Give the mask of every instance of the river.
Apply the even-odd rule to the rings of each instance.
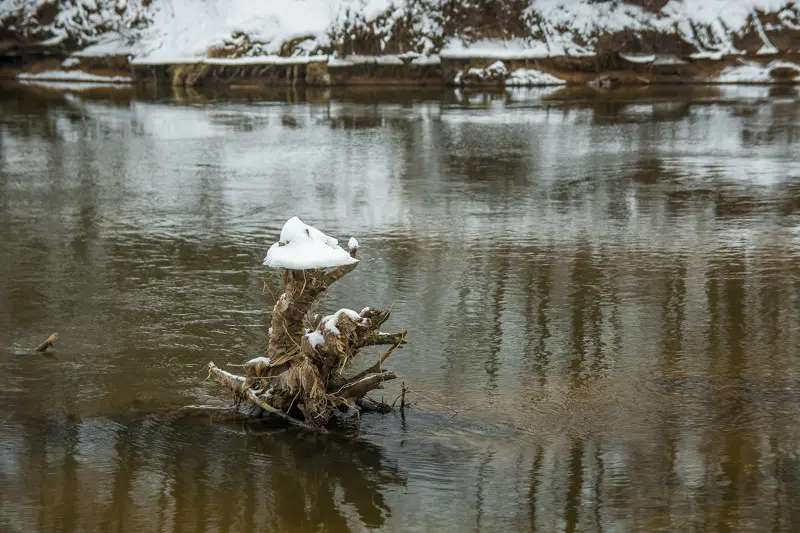
[[[278,92],[271,94],[97,94],[14,87],[0,91],[0,530],[11,532],[171,531],[254,532],[348,531],[789,532],[800,529],[800,91],[791,87],[672,87],[595,92],[587,89],[524,89],[499,93],[439,92]],[[409,409],[385,415],[364,414],[358,431],[323,437],[280,426],[231,421],[188,406],[225,407],[232,398],[207,376],[206,363],[240,363],[264,352],[267,320],[281,284],[260,262],[285,220],[294,215],[343,241],[357,236],[363,262],[322,301],[323,311],[379,305],[394,310],[385,331],[408,328],[410,343],[386,362],[403,376],[378,394],[393,402],[403,381],[411,389]],[[29,354],[52,331],[60,335],[52,354]]]

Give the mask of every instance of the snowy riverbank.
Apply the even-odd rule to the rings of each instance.
[[[119,0],[115,2],[43,0],[7,0],[0,5],[2,53],[24,74],[70,69],[88,72],[114,64],[114,76],[125,76],[128,68],[135,81],[155,81],[189,86],[226,83],[327,85],[334,84],[593,84],[685,82],[696,83],[788,83],[800,81],[800,4],[786,0],[533,0],[513,3],[481,1],[456,3],[439,0],[286,0],[258,3],[241,0]]]

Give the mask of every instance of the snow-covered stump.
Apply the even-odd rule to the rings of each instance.
[[[324,317],[312,313],[317,302],[330,285],[355,269],[359,261],[357,254],[358,242],[351,237],[347,251],[340,247],[337,241],[295,217],[286,222],[281,232],[280,241],[272,245],[263,263],[268,266],[281,269],[284,291],[273,308],[267,354],[244,363],[244,375],[232,374],[209,363],[209,370],[216,375],[222,385],[234,392],[237,404],[250,414],[278,416],[296,424],[321,428],[336,415],[349,416],[367,410],[386,411],[388,406],[367,398],[367,393],[382,386],[383,382],[397,378],[396,373],[383,370],[383,361],[399,346],[405,343],[406,330],[390,334],[380,332],[380,327],[389,317],[390,311],[366,307],[360,313],[346,308]],[[392,345],[371,367],[349,376],[347,370],[361,348],[375,345]]]

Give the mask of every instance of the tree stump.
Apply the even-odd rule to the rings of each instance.
[[[366,307],[359,312],[343,308],[328,316],[320,317],[312,312],[317,302],[333,283],[354,270],[359,262],[357,241],[351,237],[347,250],[340,248],[337,241],[294,217],[284,225],[279,242],[271,247],[264,261],[265,265],[280,269],[284,291],[273,308],[267,353],[244,364],[245,375],[234,374],[219,368],[212,362],[207,366],[224,387],[233,391],[238,407],[255,416],[278,416],[294,424],[322,431],[331,419],[357,415],[364,411],[386,411],[388,406],[367,398],[367,393],[382,386],[383,382],[397,378],[397,374],[383,369],[383,362],[396,348],[405,343],[406,329],[396,333],[380,333],[380,327],[389,317],[390,311]],[[364,371],[348,376],[347,370],[361,348],[375,345],[391,345],[390,349],[380,356],[376,363]]]

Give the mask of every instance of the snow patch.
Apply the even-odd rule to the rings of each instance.
[[[773,55],[779,53],[778,49],[770,43],[769,44],[765,44],[755,53],[758,55]]]
[[[270,364],[270,358],[268,357],[260,356],[247,361],[246,365],[251,365],[259,363],[262,363],[269,366]]]
[[[548,57],[550,53],[545,44],[540,42],[521,39],[502,40],[498,39],[486,39],[467,44],[460,39],[453,39],[445,45],[441,51],[440,56],[447,59],[465,58],[503,59],[507,60],[518,59],[531,59]]]
[[[289,57],[285,57],[274,55],[269,55],[265,56],[253,56],[234,58],[204,58],[198,63],[209,65],[233,66],[252,65],[284,65],[307,64],[313,62],[327,62],[329,57],[325,55],[313,56]]]
[[[620,54],[620,57],[625,60],[634,63],[640,64],[644,64],[653,63],[656,57],[655,55],[636,55]]]
[[[437,65],[441,64],[441,56],[433,54],[435,55],[424,55],[416,57],[412,59],[411,64],[420,66]]]
[[[358,241],[355,237],[351,237],[348,242],[348,249],[353,250],[358,249],[359,245]]]
[[[125,76],[102,76],[90,74],[79,70],[72,70],[70,71],[48,71],[36,73],[22,73],[17,75],[17,79],[26,80],[68,81],[119,84],[121,83],[126,84],[132,83],[132,78]]]
[[[19,80],[19,83],[28,86],[61,91],[82,92],[99,89],[110,90],[118,90],[131,88],[129,84],[124,84],[94,83],[88,82],[62,82],[39,80]]]
[[[330,58],[328,61],[328,67],[339,67],[370,64],[383,65],[404,65],[403,56],[399,55],[384,55],[376,56],[354,55],[349,55],[342,58]]]
[[[541,86],[564,85],[567,82],[555,76],[537,69],[529,69],[521,68],[515,70],[505,81],[506,86]]]
[[[320,345],[324,345],[325,343],[324,337],[321,332],[317,331],[306,334],[308,341],[312,348],[315,348]]]
[[[67,68],[75,66],[79,64],[80,62],[80,58],[76,57],[72,56],[74,57],[69,57],[63,61],[62,61],[61,65],[62,67]]]
[[[293,217],[284,224],[281,232],[279,241],[271,246],[264,260],[264,265],[274,268],[286,268],[300,270],[335,267],[359,262],[338,245],[338,241],[315,228],[304,223],[297,217]]]
[[[715,51],[703,51],[690,54],[690,58],[698,60],[703,59],[718,61],[722,60],[725,56],[725,52]]]
[[[655,66],[674,65],[684,65],[688,62],[684,60],[677,56],[669,54],[657,54],[652,64]]]
[[[780,51],[770,42],[768,38],[758,15],[753,16],[753,23],[764,45],[757,51],[757,55],[771,55],[776,54]]]
[[[465,72],[459,71],[453,79],[453,83],[457,85],[468,85],[472,83],[477,83],[497,81],[498,82],[504,80],[508,74],[508,70],[502,61],[496,61],[485,68],[472,67]]]
[[[325,325],[325,330],[337,335],[341,333],[338,327],[338,322],[341,315],[343,314],[352,320],[357,322],[363,319],[357,312],[350,309],[343,308],[332,315],[329,315],[322,318],[320,325]]]
[[[719,83],[772,83],[776,81],[770,74],[773,69],[780,68],[787,68],[794,69],[800,76],[800,65],[787,61],[775,60],[765,66],[755,62],[743,62],[738,65],[726,67],[715,81]]]

